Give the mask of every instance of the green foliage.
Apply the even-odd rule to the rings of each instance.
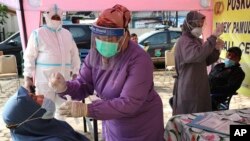
[[[6,18],[8,18],[7,14],[7,10],[8,10],[7,6],[0,4],[0,24],[2,25],[6,24]]]

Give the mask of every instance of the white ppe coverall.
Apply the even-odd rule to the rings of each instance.
[[[31,85],[30,78],[33,78],[33,86],[35,83],[36,89],[36,93],[41,94],[55,102],[57,109],[65,100],[61,98],[48,86],[48,78],[51,73],[59,72],[63,74],[66,80],[68,80],[71,78],[71,74],[78,74],[80,67],[80,59],[78,49],[70,32],[62,27],[62,19],[63,11],[54,4],[53,7],[49,8],[47,12],[43,13],[46,21],[46,25],[37,29],[32,32],[28,42],[27,48],[24,53],[24,72],[23,74],[25,78],[25,86]]]
[[[43,26],[33,31],[29,39],[27,47],[24,54],[24,71],[23,75],[26,77],[35,78],[36,93],[42,94],[46,97],[51,99],[55,102],[57,106],[63,102],[61,98],[48,86],[48,76],[45,74],[50,74],[54,72],[59,72],[63,74],[66,80],[68,80],[71,78],[70,74],[78,74],[80,67],[80,59],[78,49],[76,45],[70,32],[63,28],[59,28],[55,30],[47,26]]]

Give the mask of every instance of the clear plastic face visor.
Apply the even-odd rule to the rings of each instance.
[[[100,42],[113,43],[118,43],[118,51],[120,50],[122,45],[123,45],[125,37],[124,38],[125,33],[125,29],[123,28],[113,28],[101,27],[96,25],[92,25],[94,26],[90,27],[92,32],[91,37],[91,47],[92,47],[96,48],[96,42]]]

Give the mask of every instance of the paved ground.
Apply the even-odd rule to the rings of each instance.
[[[161,97],[163,102],[164,108],[164,122],[165,126],[168,120],[171,116],[172,109],[170,107],[168,103],[168,101],[172,94],[172,90],[173,82],[172,78],[166,77],[165,72],[163,71],[156,71],[155,70],[154,75],[155,88]],[[2,108],[6,100],[13,94],[14,94],[17,88],[16,84],[14,80],[10,80],[12,81],[1,81],[0,84],[1,84],[3,88],[3,92],[0,91],[0,140],[3,141],[11,141],[10,136],[9,130],[5,127],[5,125],[2,120]],[[231,101],[230,109],[236,109],[241,108],[250,107],[250,98],[248,97],[243,96],[239,94],[239,95],[233,97]],[[69,118],[65,120],[72,125],[77,131],[82,132],[83,132],[83,129],[82,118],[76,119]],[[99,120],[98,125],[99,128],[98,131],[101,132],[101,123]],[[91,134],[87,133],[84,134],[93,140]],[[22,85],[22,80],[21,83]]]

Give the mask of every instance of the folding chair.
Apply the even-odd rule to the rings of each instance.
[[[16,79],[17,81],[17,89],[20,86],[20,82],[18,74],[17,64],[16,61],[16,57],[13,55],[1,55],[0,58],[0,80],[5,80]],[[1,92],[3,92],[2,90],[2,86],[0,85]]]
[[[98,141],[98,131],[97,120],[95,119],[83,117],[83,120],[84,132],[87,132],[87,121],[89,124],[92,120],[93,122],[93,129],[88,129],[90,130],[94,130],[92,131],[93,133],[94,141]],[[85,100],[82,100],[83,103],[85,103]]]

